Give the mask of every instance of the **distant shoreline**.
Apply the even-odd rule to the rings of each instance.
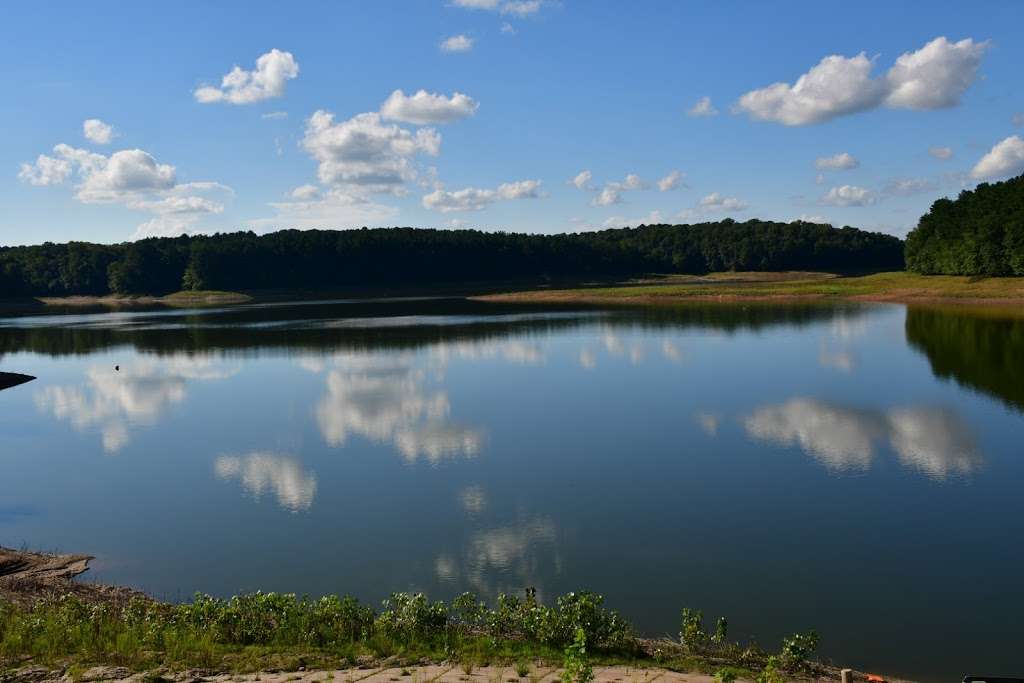
[[[917,304],[938,304],[1017,307],[1024,305],[1024,277],[975,278],[956,276],[929,276],[898,272],[851,276],[816,273],[795,272],[791,273],[718,273],[705,276],[667,276],[659,280],[640,281],[619,286],[512,292],[483,295],[472,298],[495,303],[544,303],[605,305],[674,304],[689,302],[714,303],[772,302],[785,303],[840,301]]]

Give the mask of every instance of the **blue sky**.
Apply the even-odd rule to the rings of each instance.
[[[1024,171],[1024,47],[1019,39],[1024,9],[1018,2],[785,3],[460,0],[381,2],[268,3],[8,3],[0,33],[0,62],[8,95],[0,109],[0,245],[78,239],[113,243],[142,236],[249,229],[376,226],[467,227],[551,233],[648,222],[810,218],[904,235],[935,198]]]

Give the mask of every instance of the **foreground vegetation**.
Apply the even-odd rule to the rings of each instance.
[[[77,242],[0,249],[0,298],[26,296],[161,294],[185,290],[323,289],[518,280],[563,280],[579,278],[618,277],[654,272],[703,273],[724,270],[781,270],[804,269],[863,272],[903,268],[903,244],[897,237],[820,224],[725,220],[694,225],[655,225],[573,234],[548,235],[482,232],[474,230],[389,229],[282,231],[259,236],[251,232],[171,238],[154,238],[110,246]]]
[[[447,661],[467,668],[505,663],[525,672],[539,664],[564,666],[571,681],[586,682],[591,663],[625,663],[720,673],[724,679],[738,675],[771,683],[782,680],[782,672],[809,672],[817,638],[813,632],[787,638],[774,656],[756,646],[730,642],[724,617],[709,633],[700,612],[683,609],[679,641],[642,641],[616,612],[604,608],[602,596],[591,593],[570,593],[545,607],[530,589],[523,598],[501,594],[492,608],[467,592],[449,603],[429,601],[423,594],[394,593],[378,612],[349,597],[329,596],[314,600],[288,594],[254,593],[223,600],[200,594],[187,604],[161,603],[138,597],[120,604],[85,601],[72,595],[44,598],[27,607],[0,601],[0,665],[11,667],[25,662],[80,667],[99,664],[123,666],[139,671],[162,667],[175,669],[198,668],[243,672],[270,668],[328,668],[382,660],[412,664],[428,661]]]
[[[1024,174],[1010,180],[992,184],[982,183],[972,191],[963,191],[955,201],[944,198],[936,201],[906,239],[906,260],[908,270],[924,274],[1024,276]]]
[[[958,276],[925,276],[902,272],[890,272],[859,276],[833,276],[821,273],[766,274],[744,273],[721,273],[699,278],[668,277],[660,281],[650,280],[622,286],[581,288],[510,293],[481,297],[493,301],[529,301],[593,303],[651,303],[701,299],[852,299],[882,301],[944,301],[1021,303],[1024,299],[1024,280],[1017,278],[973,278]]]

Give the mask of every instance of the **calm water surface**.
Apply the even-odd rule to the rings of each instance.
[[[710,620],[727,614],[733,634],[775,649],[786,632],[813,628],[821,632],[823,654],[845,665],[934,681],[958,679],[967,672],[1021,674],[1024,633],[1024,321],[988,315],[887,306],[849,307],[724,306],[632,311],[504,309],[463,301],[398,300],[386,303],[332,302],[223,309],[29,317],[0,319],[0,368],[39,376],[39,380],[0,393],[0,544],[95,553],[94,578],[138,587],[168,599],[260,589],[317,594],[346,591],[374,604],[392,590],[422,590],[443,599],[468,589],[489,596],[534,585],[545,598],[581,588],[596,590],[648,635],[675,634],[681,606],[701,607]]]

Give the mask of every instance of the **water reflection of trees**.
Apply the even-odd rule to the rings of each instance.
[[[84,355],[120,346],[157,354],[219,350],[292,349],[329,351],[334,350],[413,349],[442,342],[483,341],[525,332],[551,332],[579,327],[599,319],[611,326],[625,325],[654,330],[698,328],[727,332],[762,329],[777,326],[805,326],[837,318],[856,318],[871,309],[848,305],[776,304],[729,305],[696,303],[675,306],[609,309],[488,303],[463,299],[374,302],[305,303],[282,306],[244,306],[206,311],[158,311],[111,315],[50,316],[9,319],[0,324],[0,354],[27,351],[51,356]]]
[[[953,380],[960,385],[998,398],[1008,405],[1024,412],[1024,318],[1001,316],[995,311],[955,311],[946,309],[912,308],[907,309],[905,328],[908,343],[928,358],[933,373],[939,377]]]

